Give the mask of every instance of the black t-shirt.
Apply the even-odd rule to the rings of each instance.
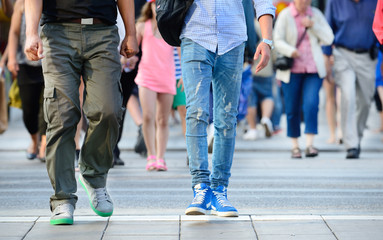
[[[113,25],[116,24],[117,12],[117,4],[115,0],[43,0],[43,7],[42,24],[53,22],[65,22],[72,19],[85,18],[97,18],[103,21],[107,24]]]

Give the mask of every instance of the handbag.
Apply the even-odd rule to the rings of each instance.
[[[293,65],[294,59],[289,57],[283,56],[279,56],[275,61],[275,63],[274,64],[276,69],[282,70],[286,70],[291,69]]]
[[[156,0],[156,15],[157,25],[160,33],[162,37],[169,45],[174,46],[180,46],[181,42],[179,38],[184,24],[184,20],[187,12],[194,0]]]
[[[294,59],[290,57],[284,56],[278,56],[274,64],[275,68],[281,70],[287,70],[292,68],[294,61]],[[301,37],[299,39],[297,43],[296,48],[298,48],[301,43],[306,35],[307,29],[306,27],[305,30]]]

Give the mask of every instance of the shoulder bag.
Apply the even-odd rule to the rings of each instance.
[[[285,56],[279,56],[276,60],[274,64],[275,68],[281,70],[287,70],[292,68],[294,60],[293,58]],[[298,41],[296,48],[298,48],[301,43],[306,35],[307,29],[306,27],[304,32]]]
[[[174,46],[180,46],[181,41],[179,37],[181,33],[184,22],[185,17],[188,10],[192,4],[194,0],[156,0],[156,17],[158,28],[162,37],[169,45]]]

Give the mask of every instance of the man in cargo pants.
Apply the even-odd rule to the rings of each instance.
[[[105,217],[113,214],[113,203],[106,189],[107,173],[112,165],[113,157],[112,151],[117,141],[119,125],[118,121],[122,113],[122,102],[121,89],[119,83],[121,71],[118,50],[119,39],[116,21],[118,7],[124,22],[126,35],[121,45],[120,53],[126,57],[130,57],[136,54],[138,50],[137,42],[135,36],[134,13],[134,0],[116,0],[93,1],[68,0],[64,1],[56,0],[26,0],[25,5],[27,29],[27,38],[25,48],[25,52],[30,60],[42,59],[45,82],[44,101],[44,117],[48,124],[46,157],[48,174],[55,192],[50,199],[52,214],[50,224],[73,224],[73,213],[77,199],[75,194],[77,187],[74,168],[75,150],[74,138],[77,124],[81,116],[81,111],[79,99],[79,85],[82,76],[85,85],[83,109],[89,124],[81,151],[80,160],[80,171],[79,182],[87,192],[92,209],[99,215]],[[36,34],[41,14],[42,27],[41,38]]]

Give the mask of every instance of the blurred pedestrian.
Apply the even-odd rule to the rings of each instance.
[[[326,143],[332,144],[336,143],[343,144],[342,135],[340,124],[340,97],[341,93],[339,89],[335,84],[333,75],[332,66],[334,61],[334,57],[330,57],[325,63],[327,73],[322,86],[324,87],[326,99],[325,102],[326,116],[329,129],[330,136]],[[327,58],[326,54],[324,58]]]
[[[181,46],[181,63],[187,104],[186,129],[187,152],[190,160],[189,166],[192,177],[192,185],[194,196],[192,203],[188,206],[185,213],[189,215],[207,214],[211,209],[213,214],[220,216],[238,216],[238,212],[227,199],[227,190],[234,151],[238,106],[242,75],[245,42],[247,38],[244,11],[241,0],[235,0],[222,2],[214,0],[195,0],[186,14],[185,24],[180,37],[182,41]],[[269,0],[256,0],[254,4],[258,19],[261,25],[263,41],[259,44],[254,56],[255,60],[262,55],[260,63],[256,67],[257,72],[266,66],[270,57],[272,30],[272,20],[276,9]],[[214,131],[214,143],[212,161],[212,174],[209,170],[207,135],[206,129],[209,122],[209,93],[211,82],[213,91]]]
[[[256,73],[256,66],[258,63],[258,61],[254,62],[251,69],[252,71],[252,89],[248,98],[248,105],[246,118],[249,125],[249,128],[243,137],[246,140],[255,140],[257,137],[262,136],[271,137],[273,132],[273,127],[272,123],[270,119],[273,112],[274,104],[272,88],[273,84],[274,74],[272,59],[271,57],[268,64],[264,69]],[[262,114],[259,118],[262,125],[264,129],[264,134],[257,133],[257,113],[260,112]],[[257,34],[260,35],[259,23],[254,23],[257,30]],[[260,111],[259,111],[258,106],[260,106]]]
[[[374,19],[373,24],[373,30],[378,40],[381,45],[383,44],[383,0],[378,0],[377,2]]]
[[[169,45],[162,39],[157,26],[155,6],[155,0],[148,0],[142,9],[141,16],[137,22],[137,42],[142,45],[142,57],[138,69],[138,73],[135,79],[136,84],[139,86],[139,93],[143,116],[143,124],[142,129],[148,156],[147,161],[146,170],[151,171],[155,170],[162,171],[166,171],[167,167],[164,159],[169,133],[169,128],[168,123],[174,96],[176,93],[176,88],[175,69],[173,47]]]
[[[118,145],[122,137],[123,130],[125,119],[127,104],[135,86],[134,79],[137,73],[136,64],[138,60],[138,56],[134,56],[128,59],[122,55],[120,59],[121,67],[121,73],[120,82],[122,93],[123,98],[122,103],[123,113],[119,123],[119,134],[115,148],[113,150],[113,167],[117,165],[117,166],[121,166],[125,165],[124,161],[120,157],[120,153],[121,153],[120,149]],[[125,31],[124,24],[122,18],[120,14],[118,14],[117,19],[117,26],[119,31],[120,41],[120,46],[125,35]]]
[[[383,133],[383,106],[382,108],[383,102],[383,79],[382,75],[383,63],[382,55],[383,55],[382,51],[379,51],[378,59],[378,63],[376,67],[376,89],[374,97],[376,105],[377,111],[379,112],[380,120],[380,125],[378,129],[377,130],[378,133]]]
[[[38,158],[43,162],[45,162],[46,135],[46,123],[44,120],[42,112],[42,105],[44,85],[44,79],[41,65],[41,61],[31,61],[27,59],[22,47],[25,43],[26,35],[24,8],[24,0],[18,0],[15,4],[10,28],[8,44],[8,62],[7,66],[13,77],[18,83],[22,105],[23,117],[23,122],[29,133],[31,138],[31,143],[27,151],[26,157],[30,160]]]
[[[332,55],[334,58],[333,70],[334,74],[334,80],[341,92],[341,123],[343,138],[343,142],[347,151],[346,159],[358,159],[361,151],[360,144],[362,139],[375,89],[375,76],[376,56],[377,52],[376,45],[377,41],[372,30],[373,18],[377,0],[328,0],[325,14],[328,22],[334,32],[335,38],[333,44],[333,48],[330,46],[323,48],[324,52],[328,57],[324,58],[327,62]]]
[[[292,142],[292,158],[302,158],[301,151],[299,144],[299,138],[301,134],[300,126],[301,124],[301,114],[302,108],[305,124],[306,146],[305,157],[314,157],[318,155],[318,150],[313,146],[314,142],[314,137],[318,132],[319,91],[322,85],[322,80],[326,75],[326,71],[324,59],[320,43],[329,44],[333,41],[333,34],[324,16],[319,9],[310,6],[312,0],[294,0],[290,5],[279,14],[275,24],[274,37],[276,50],[281,54],[288,57],[292,57],[294,61],[292,68],[287,70],[282,70],[278,69],[276,73],[276,78],[282,81],[282,89],[285,101],[285,108],[287,120],[287,136],[291,138]]]
[[[185,137],[186,131],[186,97],[185,95],[183,81],[182,76],[182,72],[180,58],[180,53],[178,53],[179,48],[174,48],[174,54],[175,70],[176,86],[177,92],[175,96],[174,94],[173,105],[173,109],[177,110],[179,114],[181,122],[183,134]]]
[[[80,80],[82,75],[85,88],[83,110],[89,122],[89,126],[81,149],[79,165],[80,169],[79,181],[87,193],[92,209],[99,215],[105,217],[112,215],[113,211],[113,203],[106,189],[107,174],[112,165],[113,157],[112,151],[118,138],[118,122],[122,112],[122,98],[119,84],[121,69],[117,48],[119,43],[118,30],[116,26],[117,4],[125,25],[126,36],[122,42],[120,53],[127,58],[137,54],[138,48],[135,33],[133,7],[133,0],[117,1],[112,0],[102,1],[85,2],[78,0],[67,1],[25,0],[27,37],[25,47],[25,53],[30,60],[42,60],[45,83],[44,98],[45,117],[48,123],[47,134],[47,147],[46,154],[48,174],[55,192],[50,199],[52,214],[50,224],[73,224],[73,212],[78,198],[75,194],[77,187],[74,168],[75,150],[75,136],[77,124],[81,116],[81,109],[79,101],[79,90]],[[41,14],[43,26],[40,39],[37,30]]]
[[[6,45],[7,47],[8,36],[10,25],[11,17],[13,13],[14,5],[13,7],[14,0],[1,0],[0,3],[0,51],[1,55],[3,55],[5,51]]]

